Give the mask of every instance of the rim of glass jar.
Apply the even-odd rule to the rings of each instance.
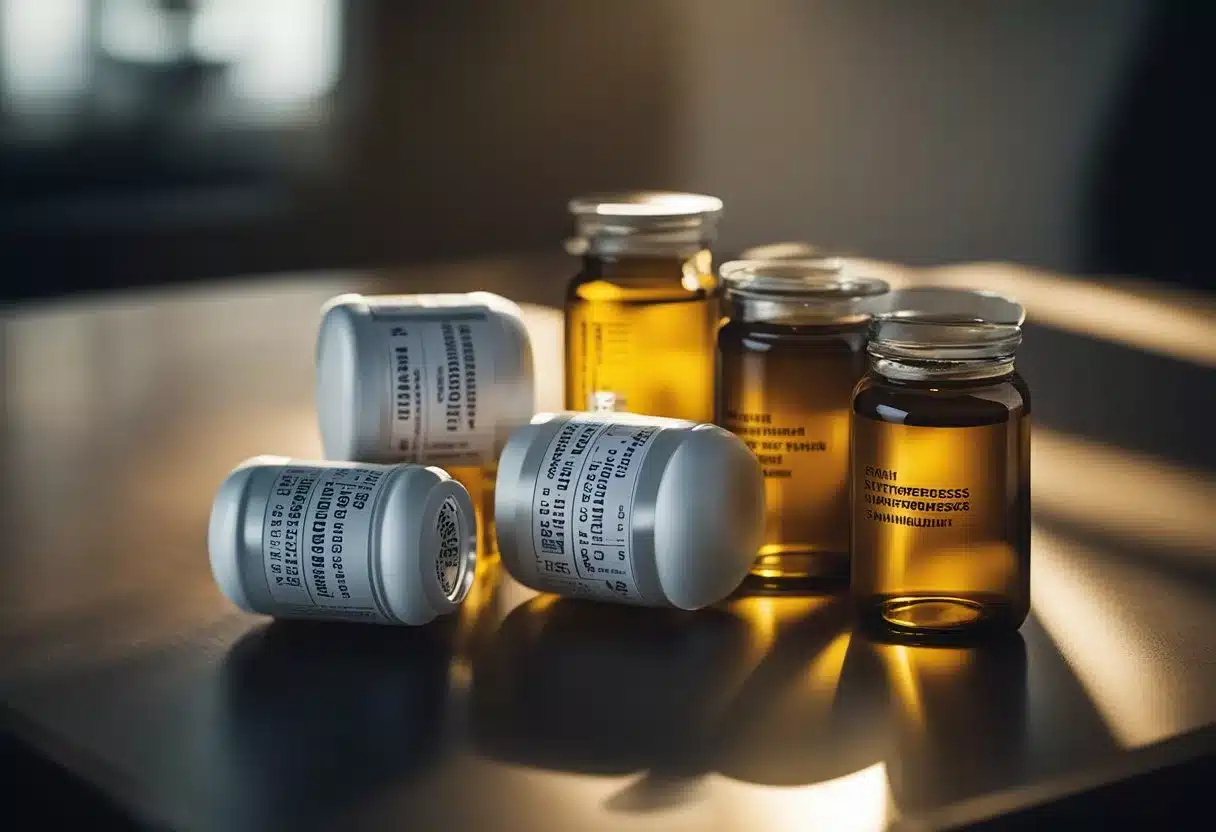
[[[573,198],[568,203],[568,210],[580,224],[587,222],[603,229],[619,228],[632,230],[693,228],[717,220],[723,209],[723,202],[719,198],[704,194],[669,191],[645,190],[595,193]]]
[[[833,303],[862,301],[884,295],[891,289],[885,280],[853,274],[843,258],[827,257],[807,259],[744,259],[729,261],[719,267],[719,276],[727,293],[745,298],[802,303]]]
[[[1014,299],[988,290],[936,285],[913,285],[895,289],[883,299],[882,308],[876,311],[876,315],[909,319],[943,318],[949,321],[971,321],[1022,326],[1026,316],[1024,307]]]
[[[568,210],[575,218],[576,236],[566,241],[565,248],[571,255],[686,255],[711,244],[716,237],[717,224],[723,208],[722,199],[704,194],[669,191],[641,190],[597,193],[573,198],[568,202]]]
[[[937,315],[901,311],[873,316],[869,326],[867,352],[878,359],[936,361],[1008,360],[1013,357],[1022,339],[1021,327],[1017,323],[988,321],[963,316]]]

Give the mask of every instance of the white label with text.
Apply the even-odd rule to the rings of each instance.
[[[660,425],[617,423],[598,415],[580,415],[565,423],[552,440],[543,459],[533,497],[533,536],[537,575],[541,588],[561,594],[638,602],[643,601],[636,582],[632,534],[635,493],[643,460],[662,429]]]
[[[371,524],[373,511],[389,469],[365,467],[319,468],[304,466],[286,466],[278,475],[270,493],[262,532],[265,575],[272,599],[288,614],[363,621],[392,622],[373,595],[370,561]]]
[[[452,312],[443,316],[394,316],[383,323],[388,348],[392,395],[391,450],[408,461],[427,464],[477,465],[493,461],[494,431],[492,409],[493,350],[489,320],[483,312]]]

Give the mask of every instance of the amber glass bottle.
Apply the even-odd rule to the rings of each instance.
[[[761,462],[766,484],[766,531],[752,574],[769,582],[847,576],[850,528],[849,495],[849,418],[853,389],[865,370],[864,346],[871,305],[889,289],[883,281],[857,276],[844,260],[825,258],[808,260],[735,261],[722,265],[720,272],[726,295],[726,316],[717,336],[717,422],[742,438]]]
[[[577,223],[576,246],[583,259],[582,271],[570,282],[566,302],[566,405],[569,410],[612,409],[706,422],[713,418],[713,332],[718,313],[717,290],[710,253],[722,202],[709,196],[663,192],[638,192],[590,196],[572,200],[569,207]]]
[[[857,387],[853,402],[853,485],[852,588],[864,620],[898,634],[914,637],[968,636],[1020,627],[1030,608],[1030,399],[1026,384],[1014,369],[1014,353],[1021,339],[1021,307],[1007,300],[1009,311],[998,317],[967,317],[955,309],[948,314],[908,310],[874,318],[869,332],[870,371]],[[985,295],[979,300],[990,308],[998,299]]]

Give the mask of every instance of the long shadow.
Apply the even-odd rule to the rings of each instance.
[[[733,600],[727,608],[764,637],[759,646],[763,650],[743,684],[737,689],[714,729],[714,767],[719,773],[747,783],[788,786],[812,784],[851,774],[882,759],[881,744],[875,744],[873,732],[852,730],[858,726],[840,718],[835,706],[841,672],[850,640],[851,605],[846,594],[802,597],[758,596]]]
[[[1032,617],[1017,634],[976,646],[911,646],[870,639],[854,633],[840,684],[837,705],[842,720],[881,739],[893,800],[905,817],[1046,777],[1116,754],[1118,745],[1058,651]]]
[[[453,631],[452,623],[445,621],[413,629],[282,621],[251,631],[234,645],[223,663],[217,765],[227,766],[230,792],[224,795],[222,825],[229,828],[296,828],[322,826],[371,796],[418,777],[437,761],[440,755]]]
[[[704,742],[726,688],[746,669],[747,630],[736,618],[715,609],[694,614],[672,610],[640,609],[540,596],[509,613],[491,643],[475,660],[470,701],[473,738],[479,751],[495,759],[555,771],[618,775],[656,767],[685,771],[705,771],[708,751]]]
[[[146,828],[149,817],[138,817],[138,811],[123,803],[130,795],[121,786],[115,788],[114,778],[103,787],[95,781],[105,779],[106,767],[78,748],[68,749],[26,718],[6,706],[0,705],[0,798],[12,805],[23,805],[27,816],[36,816],[43,828],[64,828],[70,826],[82,826],[90,829],[129,832]]]
[[[854,716],[854,724],[863,718],[881,723],[882,729],[869,728],[883,737],[888,778],[896,805],[904,813],[944,804],[1019,780],[1024,764],[1028,714],[1026,647],[1020,634],[982,646],[908,646],[881,642],[854,635],[839,690],[839,709],[846,714],[855,710],[857,701],[867,701],[866,713]]]
[[[495,760],[550,771],[640,777],[606,801],[605,810],[641,814],[697,800],[697,785],[711,773],[763,786],[806,786],[837,779],[884,761],[897,807],[913,813],[1052,775],[1117,752],[1117,745],[1068,665],[1033,618],[1010,640],[969,647],[913,647],[883,643],[852,632],[848,597],[836,596],[739,597],[698,613],[633,609],[540,596],[514,610],[475,658],[470,702],[473,740],[478,751]]]
[[[1121,344],[1029,324],[1016,362],[1030,389],[1034,424],[1171,460],[1185,466],[1216,471],[1216,433],[1209,429],[1211,414],[1216,412],[1216,371]]]
[[[1034,516],[1035,526],[1099,553],[1103,560],[1143,568],[1187,591],[1199,590],[1216,598],[1216,551],[1189,548],[1183,549],[1143,538],[1133,539],[1105,532],[1099,525],[1081,524],[1041,510],[1036,510]],[[1168,535],[1168,529],[1161,532]]]

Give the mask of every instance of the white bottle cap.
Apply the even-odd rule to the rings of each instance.
[[[468,492],[441,469],[414,465],[383,465],[296,461],[281,457],[261,456],[243,462],[223,482],[214,501],[207,535],[212,571],[220,590],[242,610],[280,617],[359,621],[395,624],[422,624],[459,607],[473,582],[476,560],[475,514]]]

